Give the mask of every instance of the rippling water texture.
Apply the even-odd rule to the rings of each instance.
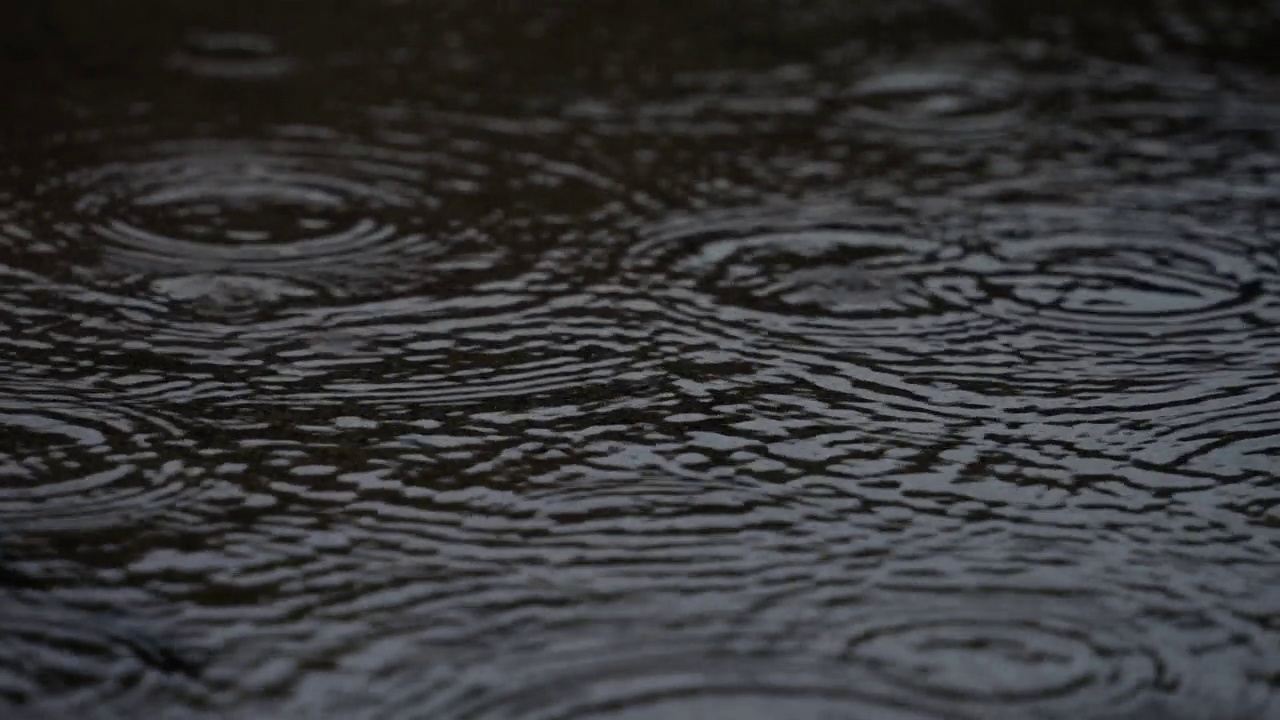
[[[0,589],[0,714],[7,718],[587,719],[1252,720],[1280,717],[1280,70],[1277,2],[788,2],[697,0],[682,3],[284,2],[10,0],[0,10]]]

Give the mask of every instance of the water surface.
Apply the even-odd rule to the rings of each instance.
[[[1077,718],[1268,718],[1280,710],[1280,70],[1269,57],[1280,15],[1275,3],[809,2],[564,3],[362,2],[85,2],[62,0],[0,9],[0,312],[0,702],[10,718],[830,718],[906,720]]]

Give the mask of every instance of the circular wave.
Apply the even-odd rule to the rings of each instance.
[[[471,720],[489,718],[646,720],[650,718],[739,718],[743,717],[832,718],[872,718],[888,720],[938,720],[965,717],[906,698],[891,696],[875,678],[847,667],[783,657],[739,653],[677,641],[660,646],[651,639],[624,635],[608,641],[581,639],[532,650],[510,644],[499,656],[479,655],[468,649],[456,648],[448,667],[400,663],[385,668],[373,685],[356,686],[357,679],[342,673],[318,673],[323,678],[277,706],[259,708],[266,714],[294,714],[320,699],[329,707],[341,707],[343,717],[375,719],[411,717],[441,717]]]
[[[995,241],[986,259],[988,270],[980,272],[982,284],[992,300],[985,310],[1035,332],[1114,339],[1143,339],[1176,338],[1182,342],[1258,325],[1257,313],[1268,314],[1269,286],[1276,284],[1276,258],[1231,239],[1188,235],[1175,226],[1119,226]]]
[[[1019,507],[1012,522],[968,519],[924,524],[886,541],[889,550],[863,586],[834,586],[816,592],[798,577],[790,583],[795,593],[776,603],[775,616],[798,618],[822,606],[826,631],[808,640],[846,662],[864,667],[911,697],[936,700],[959,712],[973,712],[975,717],[1063,717],[1139,716],[1138,710],[1163,703],[1201,709],[1206,699],[1216,697],[1221,709],[1237,707],[1265,684],[1260,668],[1274,665],[1275,657],[1264,637],[1270,634],[1256,618],[1242,628],[1239,614],[1254,602],[1254,593],[1270,594],[1265,576],[1225,560],[1255,553],[1242,540],[1213,544],[1215,550],[1193,560],[1182,550],[1193,538],[1207,542],[1203,531],[1169,527],[1170,515],[1151,517],[1126,529],[1092,523],[1073,510],[1048,523],[1026,518]]]
[[[183,46],[168,57],[168,66],[172,69],[200,77],[234,80],[271,80],[283,78],[295,70],[299,62],[294,58],[281,54],[273,38],[255,33],[227,33],[200,32],[189,34]]]
[[[936,58],[912,58],[871,63],[866,69],[866,76],[849,87],[842,99],[848,109],[840,116],[842,124],[901,138],[915,144],[929,144],[939,137],[950,143],[961,137],[970,139],[1004,134],[1025,121],[1026,92],[1019,77],[1005,64],[992,63],[976,56],[966,58],[964,53],[952,49]]]
[[[72,273],[77,281],[106,289],[130,276],[167,280],[161,292],[189,299],[197,286],[216,299],[231,284],[250,297],[300,296],[315,290],[337,297],[405,295],[449,296],[478,290],[478,286],[543,277],[565,266],[561,261],[547,265],[536,249],[563,219],[558,213],[599,195],[605,179],[530,152],[505,153],[468,138],[407,139],[376,145],[323,129],[286,127],[266,138],[176,140],[141,143],[121,137],[128,150],[109,162],[87,161],[71,167],[51,167],[37,184],[27,211],[38,216],[27,227],[15,222],[0,231],[22,266]],[[70,144],[57,157],[73,157]]]
[[[348,511],[349,524],[292,530],[252,543],[263,551],[237,560],[222,576],[228,583],[276,585],[288,576],[289,613],[308,605],[277,672],[264,672],[298,705],[265,713],[280,716],[307,703],[348,702],[350,717],[662,717],[663,713],[731,711],[750,701],[798,717],[899,711],[906,717],[1098,717],[1222,690],[1214,684],[1271,659],[1265,628],[1242,626],[1240,611],[1259,601],[1232,571],[1205,576],[1206,566],[1169,558],[1153,547],[1180,554],[1178,534],[1159,528],[1100,531],[1077,511],[1058,513],[1052,531],[1033,521],[940,520],[925,513],[927,480],[826,517],[790,512],[791,488],[700,477],[695,472],[583,472],[562,452],[547,452],[540,463],[562,467],[559,473],[429,491],[416,478],[440,455],[465,455],[492,477],[539,464],[518,456],[542,454],[517,439],[497,443],[482,429],[465,438],[438,426],[419,446],[431,448],[400,472],[379,470],[339,480],[358,496],[335,498]],[[245,659],[224,664],[238,689],[256,691],[245,670],[280,656],[245,644]],[[316,657],[335,663],[333,672],[305,670]],[[1219,579],[1232,586],[1232,599],[1214,595]],[[633,465],[644,448],[621,448]],[[299,560],[297,547],[324,548]],[[247,538],[224,543],[229,554]],[[341,629],[317,632],[314,621]],[[468,476],[460,466],[441,475]]]
[[[416,184],[423,178],[397,154],[366,147],[289,141],[265,143],[203,141],[164,144],[148,149],[149,159],[114,164],[75,173],[66,180],[79,192],[71,209],[84,221],[83,231],[98,242],[104,266],[141,273],[255,272],[267,275],[300,276],[319,275],[340,283],[344,276],[362,276],[372,268],[388,269],[399,263],[442,254],[442,247],[421,234],[420,220],[413,212],[397,214],[395,210],[430,211],[439,206],[439,199],[423,194]]]
[[[95,138],[61,140],[30,195],[6,204],[0,227],[0,248],[23,289],[6,295],[20,316],[44,319],[18,324],[28,342],[55,342],[122,376],[154,371],[172,382],[155,384],[176,400],[188,392],[232,404],[463,404],[605,385],[636,371],[627,344],[644,332],[618,320],[605,301],[573,292],[583,281],[578,255],[598,251],[578,235],[607,222],[616,193],[606,178],[530,150],[526,142],[454,125],[418,136],[381,130],[375,144],[318,128],[280,127],[270,137],[142,142],[121,132],[114,160],[102,162]],[[89,319],[71,329],[67,318],[78,313]],[[156,131],[142,126],[134,135],[152,137]]]
[[[727,718],[758,716],[797,718],[872,717],[888,720],[935,720],[944,716],[899,699],[880,697],[854,676],[842,675],[828,667],[757,657],[691,653],[614,653],[612,657],[562,659],[541,657],[531,666],[511,670],[507,676],[513,689],[478,694],[478,699],[448,698],[440,709],[445,716],[478,720],[485,718],[609,718],[620,720],[641,720],[678,717]]]
[[[774,368],[799,383],[795,395],[810,395],[912,443],[952,432],[974,436],[962,427],[977,422],[1009,444],[1054,442],[1091,457],[1094,469],[1133,483],[1183,489],[1202,487],[1214,477],[1253,475],[1271,458],[1264,445],[1275,433],[1261,418],[1270,401],[1239,397],[1261,374],[1272,374],[1277,275],[1275,253],[1182,219],[1133,212],[1030,207],[985,209],[977,220],[939,225],[903,213],[827,208],[776,213],[740,212],[694,216],[648,227],[619,262],[619,272],[631,286],[661,304],[661,352],[680,359],[712,354]],[[1080,460],[1053,450],[1038,458],[1055,472],[1078,474]],[[1237,417],[1241,432],[1218,435],[1190,431],[1197,417],[1211,417],[1220,427]],[[1139,472],[1130,467],[1134,459],[1152,463]]]
[[[265,307],[276,307],[294,301],[310,299],[320,295],[318,289],[283,278],[261,275],[242,275],[219,273],[198,273],[158,278],[151,283],[149,289],[154,296],[172,305],[180,305],[190,309],[195,317],[229,320],[257,314]]]
[[[1060,390],[1031,409],[1040,418],[1052,417],[1063,429],[1124,420],[1123,426],[1087,442],[1114,457],[1114,477],[1161,490],[1225,487],[1224,483],[1264,477],[1275,459],[1274,397],[1264,387],[1276,377],[1276,327],[1280,317],[1280,257],[1263,242],[1252,240],[1249,226],[1228,230],[1172,211],[1165,213],[1030,206],[989,210],[977,230],[986,246],[957,263],[957,272],[970,274],[977,289],[975,312],[1002,325],[994,333],[1019,353],[1025,376]],[[1085,433],[1059,434],[1077,443]]]
[[[822,343],[845,343],[856,337],[944,332],[973,319],[953,312],[965,309],[964,287],[948,281],[946,270],[966,248],[939,242],[919,223],[901,215],[838,207],[813,207],[776,213],[737,211],[691,217],[650,227],[620,262],[621,273],[635,285],[683,300],[681,312],[705,310],[727,323],[741,322]]]
[[[1051,618],[984,616],[965,617],[963,609],[951,609],[908,621],[893,612],[894,622],[871,629],[851,639],[850,655],[893,682],[924,695],[970,703],[1011,704],[1041,701],[1057,702],[1076,694],[1104,693],[1111,702],[1122,702],[1166,681],[1159,656],[1139,648],[1108,647],[1105,641],[1069,624],[1058,624]]]
[[[776,642],[797,652],[814,653],[887,684],[895,695],[972,717],[1090,717],[1211,696],[1231,692],[1222,702],[1240,702],[1262,678],[1244,679],[1254,664],[1270,660],[1266,645],[1238,627],[1233,608],[1221,607],[1221,598],[1195,585],[1208,566],[1181,562],[1150,549],[1174,541],[1169,533],[1148,531],[1140,541],[1121,541],[1121,535],[1086,541],[1091,529],[1067,525],[1051,533],[1010,524],[967,520],[943,524],[915,521],[928,526],[850,545],[842,543],[839,530],[813,541],[829,555],[828,564],[810,574],[794,572],[768,587],[769,593],[741,618],[739,634],[746,638],[770,629]],[[844,582],[831,582],[829,573],[840,573]]]
[[[841,659],[896,688],[898,695],[976,717],[1141,717],[1146,709],[1168,704],[1202,712],[1207,702],[1219,710],[1245,707],[1259,680],[1247,678],[1250,661],[1241,661],[1236,653],[1257,652],[1234,633],[1232,621],[1207,621],[1201,604],[1184,617],[1176,602],[1139,587],[1137,577],[1120,578],[1123,589],[1115,593],[1077,590],[1068,596],[975,586],[973,580],[915,595],[890,593],[874,601],[860,619],[829,616],[844,644]],[[1223,644],[1214,658],[1206,658],[1196,631]],[[1164,622],[1154,621],[1151,606],[1132,604],[1144,600],[1168,609]]]
[[[967,407],[980,407],[985,393],[957,383],[941,384],[928,377],[918,380],[912,366],[937,357],[954,358],[951,368],[981,378],[1006,365],[1005,356],[992,357],[987,344],[1001,322],[974,312],[977,290],[970,275],[953,270],[970,250],[967,238],[947,238],[926,220],[906,211],[853,206],[812,204],[798,208],[737,210],[689,216],[642,228],[639,241],[624,252],[616,269],[625,284],[657,307],[659,351],[675,366],[703,356],[721,357],[723,364],[750,363],[760,374],[783,378],[797,398],[817,396],[836,413],[855,413],[914,444],[937,435],[939,423],[972,417]]]
[[[182,432],[160,415],[110,408],[67,398],[64,393],[44,392],[29,383],[22,388],[0,390],[0,432],[5,439],[0,454],[0,523],[7,531],[78,531],[134,525],[195,493],[191,479],[191,471],[175,451],[181,444]],[[155,451],[158,446],[171,449],[162,456]]]

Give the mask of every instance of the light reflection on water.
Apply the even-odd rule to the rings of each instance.
[[[6,8],[0,146],[0,699],[19,717],[42,717],[588,718],[712,717],[989,718],[1270,717],[1280,676],[1277,470],[1280,465],[1280,324],[1275,67],[1265,53],[1277,12],[1258,3],[1020,6],[783,4],[502,8],[449,2],[321,3],[304,15],[285,3],[193,3],[179,9],[126,0],[109,10],[73,1]]]

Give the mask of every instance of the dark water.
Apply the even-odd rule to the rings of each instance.
[[[1278,2],[446,2],[9,1],[0,12],[0,704],[5,718],[793,719],[1280,718],[1280,87]]]

